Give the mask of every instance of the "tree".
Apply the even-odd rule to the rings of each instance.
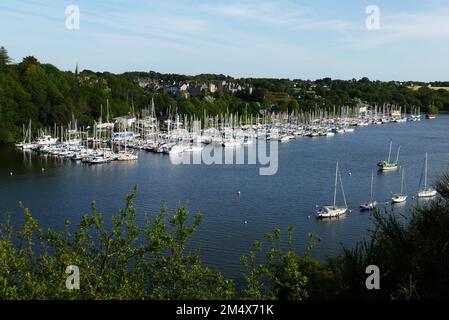
[[[203,219],[201,214],[195,215],[192,223],[188,223],[188,211],[180,208],[170,217],[165,206],[153,220],[146,216],[143,228],[137,225],[137,213],[133,205],[135,195],[135,191],[127,196],[125,208],[112,218],[112,227],[108,229],[103,215],[96,210],[95,202],[92,206],[92,214],[83,216],[79,225],[74,229],[68,220],[64,231],[57,231],[42,228],[32,216],[29,210],[24,209],[25,223],[18,231],[14,229],[9,215],[5,224],[0,224],[0,299],[170,299],[228,299],[234,296],[233,282],[223,278],[220,272],[203,266],[197,252],[190,252],[187,248],[187,242]],[[67,277],[66,268],[71,265],[79,267],[82,277],[79,290],[68,290],[63,282]]]
[[[11,60],[6,49],[2,46],[1,48],[0,46],[0,67],[6,66],[6,65],[11,63]]]

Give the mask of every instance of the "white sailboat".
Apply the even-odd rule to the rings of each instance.
[[[369,200],[364,203],[360,205],[361,210],[373,210],[377,205],[377,201],[373,200],[373,193],[374,175],[372,171],[371,178],[371,183],[370,196],[370,200]]]
[[[138,154],[134,152],[131,152],[127,151],[127,144],[125,141],[125,147],[124,151],[119,151],[116,155],[116,160],[119,161],[133,161],[138,160]]]
[[[395,203],[401,203],[406,201],[407,199],[407,195],[405,195],[403,191],[404,183],[404,169],[402,169],[401,184],[401,192],[398,194],[394,194],[392,198],[392,202]]]
[[[176,144],[167,152],[170,154],[179,154],[184,152],[185,151],[185,147],[181,144]]]
[[[420,198],[427,198],[434,197],[437,195],[437,191],[433,188],[427,185],[427,181],[428,165],[428,155],[426,152],[425,161],[425,167],[424,184],[424,188],[418,192],[417,196]]]
[[[335,177],[334,190],[334,194],[333,205],[331,206],[324,206],[319,208],[316,212],[317,218],[319,219],[326,218],[330,218],[337,217],[346,213],[348,209],[342,183],[341,177],[340,175],[340,180],[342,192],[345,204],[344,207],[337,207],[336,204],[337,188],[339,173],[339,166],[337,161],[336,168]]]

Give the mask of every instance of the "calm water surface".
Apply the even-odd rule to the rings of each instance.
[[[375,199],[383,203],[389,199],[392,192],[400,192],[400,172],[380,173],[376,171],[376,163],[387,156],[389,139],[394,140],[393,153],[395,157],[397,144],[402,145],[400,161],[406,172],[405,180],[409,197],[406,205],[396,207],[396,212],[408,214],[410,206],[417,202],[411,198],[416,193],[422,171],[425,152],[429,153],[429,181],[433,181],[447,169],[449,162],[449,116],[441,116],[435,120],[423,120],[419,123],[390,124],[357,128],[355,132],[332,137],[316,138],[302,137],[288,143],[279,145],[279,170],[275,176],[259,176],[259,167],[252,165],[173,165],[167,156],[141,152],[138,163],[114,163],[92,166],[15,150],[10,147],[0,147],[0,212],[9,212],[19,219],[21,212],[19,201],[29,208],[44,226],[62,227],[66,219],[78,222],[83,213],[88,213],[93,200],[97,201],[97,208],[108,217],[123,206],[124,197],[136,184],[139,190],[136,203],[141,219],[145,213],[154,216],[166,201],[171,211],[178,206],[187,206],[191,212],[201,211],[205,216],[204,222],[193,239],[194,245],[201,248],[203,259],[209,266],[219,268],[226,276],[241,280],[242,267],[240,261],[241,254],[246,253],[254,240],[259,239],[278,225],[284,228],[292,225],[295,229],[296,245],[299,253],[308,242],[307,232],[314,232],[323,239],[314,252],[315,257],[319,258],[340,253],[342,245],[350,247],[366,236],[366,231],[371,225],[369,212],[359,212],[358,205],[369,197],[371,171],[375,170]],[[337,220],[327,221],[317,221],[313,218],[309,219],[317,204],[328,204],[332,203],[335,162],[339,160],[347,199],[352,212]]]

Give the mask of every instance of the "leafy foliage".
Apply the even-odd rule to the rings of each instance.
[[[309,298],[305,287],[308,282],[308,278],[301,272],[299,260],[295,252],[292,247],[293,244],[292,239],[293,228],[289,228],[288,233],[288,241],[289,249],[284,253],[282,247],[281,230],[278,226],[274,231],[266,235],[266,239],[270,246],[267,250],[266,256],[263,264],[258,264],[257,253],[262,250],[262,243],[258,241],[254,242],[253,247],[249,254],[242,256],[242,261],[247,271],[246,280],[248,288],[243,290],[242,297],[255,300],[271,299],[303,300]]]
[[[447,291],[449,284],[449,276],[447,272],[449,265],[449,235],[447,231],[449,227],[449,200],[447,192],[448,176],[445,175],[438,184],[438,189],[443,198],[431,202],[426,206],[414,208],[410,218],[404,221],[404,217],[399,217],[392,213],[383,216],[379,211],[374,214],[375,227],[369,240],[360,244],[354,249],[345,251],[338,269],[340,273],[341,281],[346,284],[346,295],[350,297],[357,297],[361,299],[429,299],[444,300],[449,298]],[[377,265],[381,272],[381,290],[366,290],[364,280],[366,279],[365,268],[369,265]]]
[[[91,216],[85,215],[76,229],[72,233],[69,221],[64,231],[43,230],[27,209],[25,209],[25,224],[15,232],[9,217],[6,223],[1,226],[0,237],[0,299],[227,299],[233,296],[234,290],[232,281],[225,280],[218,271],[203,267],[198,254],[187,252],[186,247],[187,241],[202,220],[202,216],[197,214],[192,223],[188,223],[188,212],[184,209],[179,209],[168,219],[166,206],[161,211],[153,221],[146,216],[143,229],[136,224],[137,214],[133,204],[135,192],[127,196],[125,208],[118,215],[113,217],[111,230],[106,229],[104,216],[98,213],[94,203]],[[68,290],[65,285],[66,269],[70,265],[79,266],[81,281],[80,290]]]

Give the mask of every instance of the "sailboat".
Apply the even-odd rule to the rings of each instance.
[[[426,152],[425,161],[425,167],[424,184],[424,188],[418,192],[417,196],[420,198],[424,198],[433,197],[437,195],[437,191],[434,188],[430,187],[427,186],[427,182],[428,164],[428,155]]]
[[[397,169],[399,166],[399,155],[401,146],[398,147],[396,161],[391,161],[391,157],[392,141],[390,141],[389,152],[388,156],[388,160],[384,161],[386,160],[381,161],[377,164],[381,171],[389,171]]]
[[[394,194],[392,198],[392,202],[395,203],[401,203],[406,201],[407,197],[408,196],[403,193],[404,181],[404,169],[402,169],[401,186],[401,192],[398,194]]]
[[[27,150],[31,149],[36,145],[31,142],[31,134],[32,136],[31,129],[31,119],[30,119],[28,128],[25,132],[25,128],[23,125],[23,140],[21,143],[17,143],[15,146],[18,148],[22,148],[23,150]]]
[[[340,175],[340,180],[342,192],[345,204],[344,207],[337,207],[336,205],[337,187],[339,175],[339,168],[338,161],[336,165],[335,177],[334,190],[334,194],[333,205],[331,206],[323,206],[319,208],[316,212],[317,217],[318,219],[325,218],[330,218],[337,217],[346,213],[348,209],[342,183],[341,177]]]
[[[377,203],[377,202],[373,200],[373,190],[374,178],[374,174],[372,171],[371,178],[371,183],[370,196],[370,200],[369,200],[364,203],[360,205],[361,210],[372,210],[376,207]]]
[[[125,140],[125,147],[124,151],[119,151],[116,155],[116,160],[119,161],[131,161],[138,160],[138,154],[136,153],[127,151],[127,143]]]

